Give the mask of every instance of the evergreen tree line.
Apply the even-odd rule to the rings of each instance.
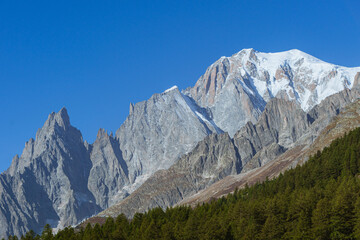
[[[96,240],[149,239],[177,239],[181,240],[212,239],[360,239],[360,127],[336,140],[328,147],[314,155],[303,165],[287,171],[276,178],[244,188],[217,200],[193,208],[185,206],[169,208],[164,211],[160,208],[153,209],[143,214],[138,212],[130,221],[123,214],[114,219],[109,217],[101,227],[98,223],[93,226],[89,224],[83,229],[66,228],[53,235],[49,225],[45,226],[41,235],[36,235],[32,230],[20,238],[25,240],[40,239],[49,240],[56,239],[85,240],[92,239]],[[9,239],[19,239],[10,235]]]

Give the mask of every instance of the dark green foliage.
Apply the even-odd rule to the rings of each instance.
[[[153,209],[144,214],[137,213],[130,222],[124,215],[120,215],[115,219],[109,218],[104,225],[87,226],[82,231],[76,232],[71,228],[66,228],[53,236],[50,226],[46,225],[40,238],[31,231],[20,239],[74,239],[78,240],[97,239],[114,239],[118,240],[127,239],[179,239],[183,240],[192,239],[300,239],[360,239],[360,179],[359,175],[360,161],[360,129],[356,129],[343,137],[334,141],[329,147],[311,157],[307,163],[285,172],[275,179],[238,190],[224,198],[194,208],[184,207],[169,208],[164,211],[160,208]],[[13,236],[8,239],[17,239]]]

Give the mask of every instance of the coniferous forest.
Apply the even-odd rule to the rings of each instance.
[[[327,148],[313,156],[303,165],[287,171],[276,178],[236,191],[228,196],[194,208],[182,206],[163,210],[159,208],[151,210],[144,214],[137,213],[131,220],[120,214],[116,219],[108,218],[102,226],[98,224],[93,226],[89,224],[83,229],[66,228],[53,235],[50,225],[46,225],[41,235],[36,235],[32,230],[20,238],[10,236],[9,239],[42,239],[46,240],[55,239],[92,239],[96,240],[103,239],[132,239],[136,240],[143,239],[360,239],[360,130],[359,128],[336,140]]]

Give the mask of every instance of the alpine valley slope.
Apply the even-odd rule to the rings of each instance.
[[[10,234],[20,235],[32,228],[38,233],[47,222],[53,227],[58,228],[79,223],[83,219],[93,215],[113,205],[137,190],[156,171],[170,168],[156,173],[158,175],[167,171],[174,171],[189,178],[178,177],[179,181],[195,183],[193,187],[178,190],[184,196],[176,197],[177,192],[168,195],[167,200],[162,199],[164,205],[172,205],[187,196],[230,174],[236,174],[271,161],[274,157],[292,147],[296,141],[304,136],[311,140],[315,139],[317,132],[308,135],[315,121],[327,113],[310,109],[330,95],[344,91],[350,94],[343,103],[351,102],[357,95],[349,90],[360,81],[360,68],[348,68],[326,63],[298,50],[293,50],[277,53],[263,53],[250,49],[245,49],[230,57],[223,57],[210,66],[193,87],[180,92],[178,88],[174,87],[159,94],[155,94],[148,100],[130,106],[130,114],[113,136],[100,128],[95,143],[89,144],[83,140],[80,131],[70,125],[70,121],[66,109],[50,114],[43,127],[37,132],[35,140],[31,139],[26,144],[21,157],[15,156],[9,169],[0,175],[0,237],[5,237]],[[159,204],[136,206],[139,211]],[[147,191],[156,191],[147,187],[148,182],[141,188]],[[164,180],[175,175],[164,175]],[[253,160],[255,155],[264,157]]]

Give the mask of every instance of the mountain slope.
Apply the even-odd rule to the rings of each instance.
[[[120,144],[120,148],[123,154],[124,159],[128,165],[129,177],[130,183],[139,186],[148,177],[157,170],[169,168],[182,155],[188,152],[202,139],[209,134],[218,132],[222,132],[209,118],[205,110],[197,106],[189,97],[182,95],[176,86],[160,94],[154,94],[149,100],[138,103],[131,107],[131,113],[116,133],[116,137]],[[124,196],[137,188],[131,187],[128,190],[124,189]]]
[[[356,87],[352,90],[346,90],[328,97],[321,105],[315,107],[311,112],[313,117],[306,113],[294,102],[275,98],[269,101],[259,120],[255,125],[249,122],[235,134],[233,140],[227,136],[226,141],[222,141],[224,148],[233,149],[234,153],[230,155],[226,152],[220,151],[211,151],[217,147],[218,141],[209,141],[209,139],[224,139],[224,135],[208,137],[202,141],[187,155],[183,157],[175,164],[167,170],[157,172],[153,175],[139,188],[126,199],[98,214],[99,217],[110,216],[114,217],[122,213],[131,218],[136,212],[144,212],[155,207],[167,208],[178,202],[183,203],[193,202],[197,203],[196,199],[208,198],[196,193],[204,188],[203,193],[213,197],[214,192],[217,195],[235,186],[237,178],[241,184],[245,184],[246,179],[256,179],[261,180],[277,171],[279,172],[289,166],[289,163],[284,162],[274,170],[271,162],[281,156],[293,156],[294,152],[297,152],[312,144],[323,128],[349,103],[360,97],[360,93]],[[223,159],[226,155],[233,159],[218,169],[216,161],[209,164],[207,158]],[[221,174],[225,166],[236,166],[235,170]],[[214,184],[213,187],[206,188],[215,182],[224,178],[227,179]],[[226,176],[241,173],[239,176],[226,177]],[[214,190],[221,186],[222,191]],[[290,159],[294,162],[291,166],[295,165],[297,161]]]
[[[150,100],[131,107],[131,114],[118,131],[116,135],[120,142],[121,150],[126,153],[124,158],[130,163],[131,182],[138,179],[136,186],[140,186],[151,174],[146,174],[147,168],[154,172],[160,168],[165,169],[171,166],[181,155],[190,151],[196,143],[210,133],[226,131],[232,136],[249,121],[256,123],[265,107],[266,103],[275,97],[280,99],[293,100],[295,103],[292,110],[302,112],[302,119],[295,116],[299,122],[312,121],[304,113],[331,94],[352,87],[359,77],[356,73],[360,68],[345,68],[324,62],[298,50],[294,50],[278,53],[263,53],[250,49],[245,49],[230,57],[223,57],[209,67],[193,88],[189,88],[179,94],[177,87],[172,88],[159,95],[154,95]],[[192,111],[191,120],[182,117],[184,110],[177,111],[172,116],[164,115],[157,104],[163,103],[174,106],[167,100],[160,97],[165,93],[171,95],[182,106],[187,106],[185,111],[190,112],[188,106]],[[242,166],[257,152],[263,147],[261,143],[254,152],[250,147],[240,147],[239,152],[245,152],[246,156],[242,157]],[[289,143],[282,143],[287,139],[280,139],[280,145],[271,145],[271,149],[265,151],[281,152],[297,139],[288,139]],[[195,131],[199,127],[181,129],[189,123],[197,122],[194,116],[201,120],[203,125],[212,131]],[[291,132],[279,137],[295,138],[300,136],[290,136]],[[181,144],[170,136],[180,136]],[[131,193],[131,191],[122,191],[121,197]],[[178,124],[170,125],[168,118],[172,122],[180,120]],[[176,134],[166,134],[171,128]],[[292,97],[291,91],[298,97]],[[310,134],[309,138],[317,137]],[[310,118],[316,119],[317,115]],[[269,135],[269,140],[274,137]],[[184,99],[187,105],[183,104]],[[252,151],[252,154],[245,151]],[[169,111],[170,114],[175,111]]]
[[[185,199],[178,203],[178,205],[189,205],[194,206],[223,196],[247,185],[251,186],[257,182],[265,181],[267,178],[272,179],[282,172],[298,164],[302,164],[308,160],[311,155],[315,155],[318,151],[322,151],[324,148],[329,146],[331,142],[356,128],[360,127],[360,100],[355,101],[355,102],[348,104],[338,116],[337,116],[323,129],[318,137],[311,145],[306,145],[300,144],[281,155],[272,161],[259,168],[237,175],[231,175],[219,181],[202,191]]]

